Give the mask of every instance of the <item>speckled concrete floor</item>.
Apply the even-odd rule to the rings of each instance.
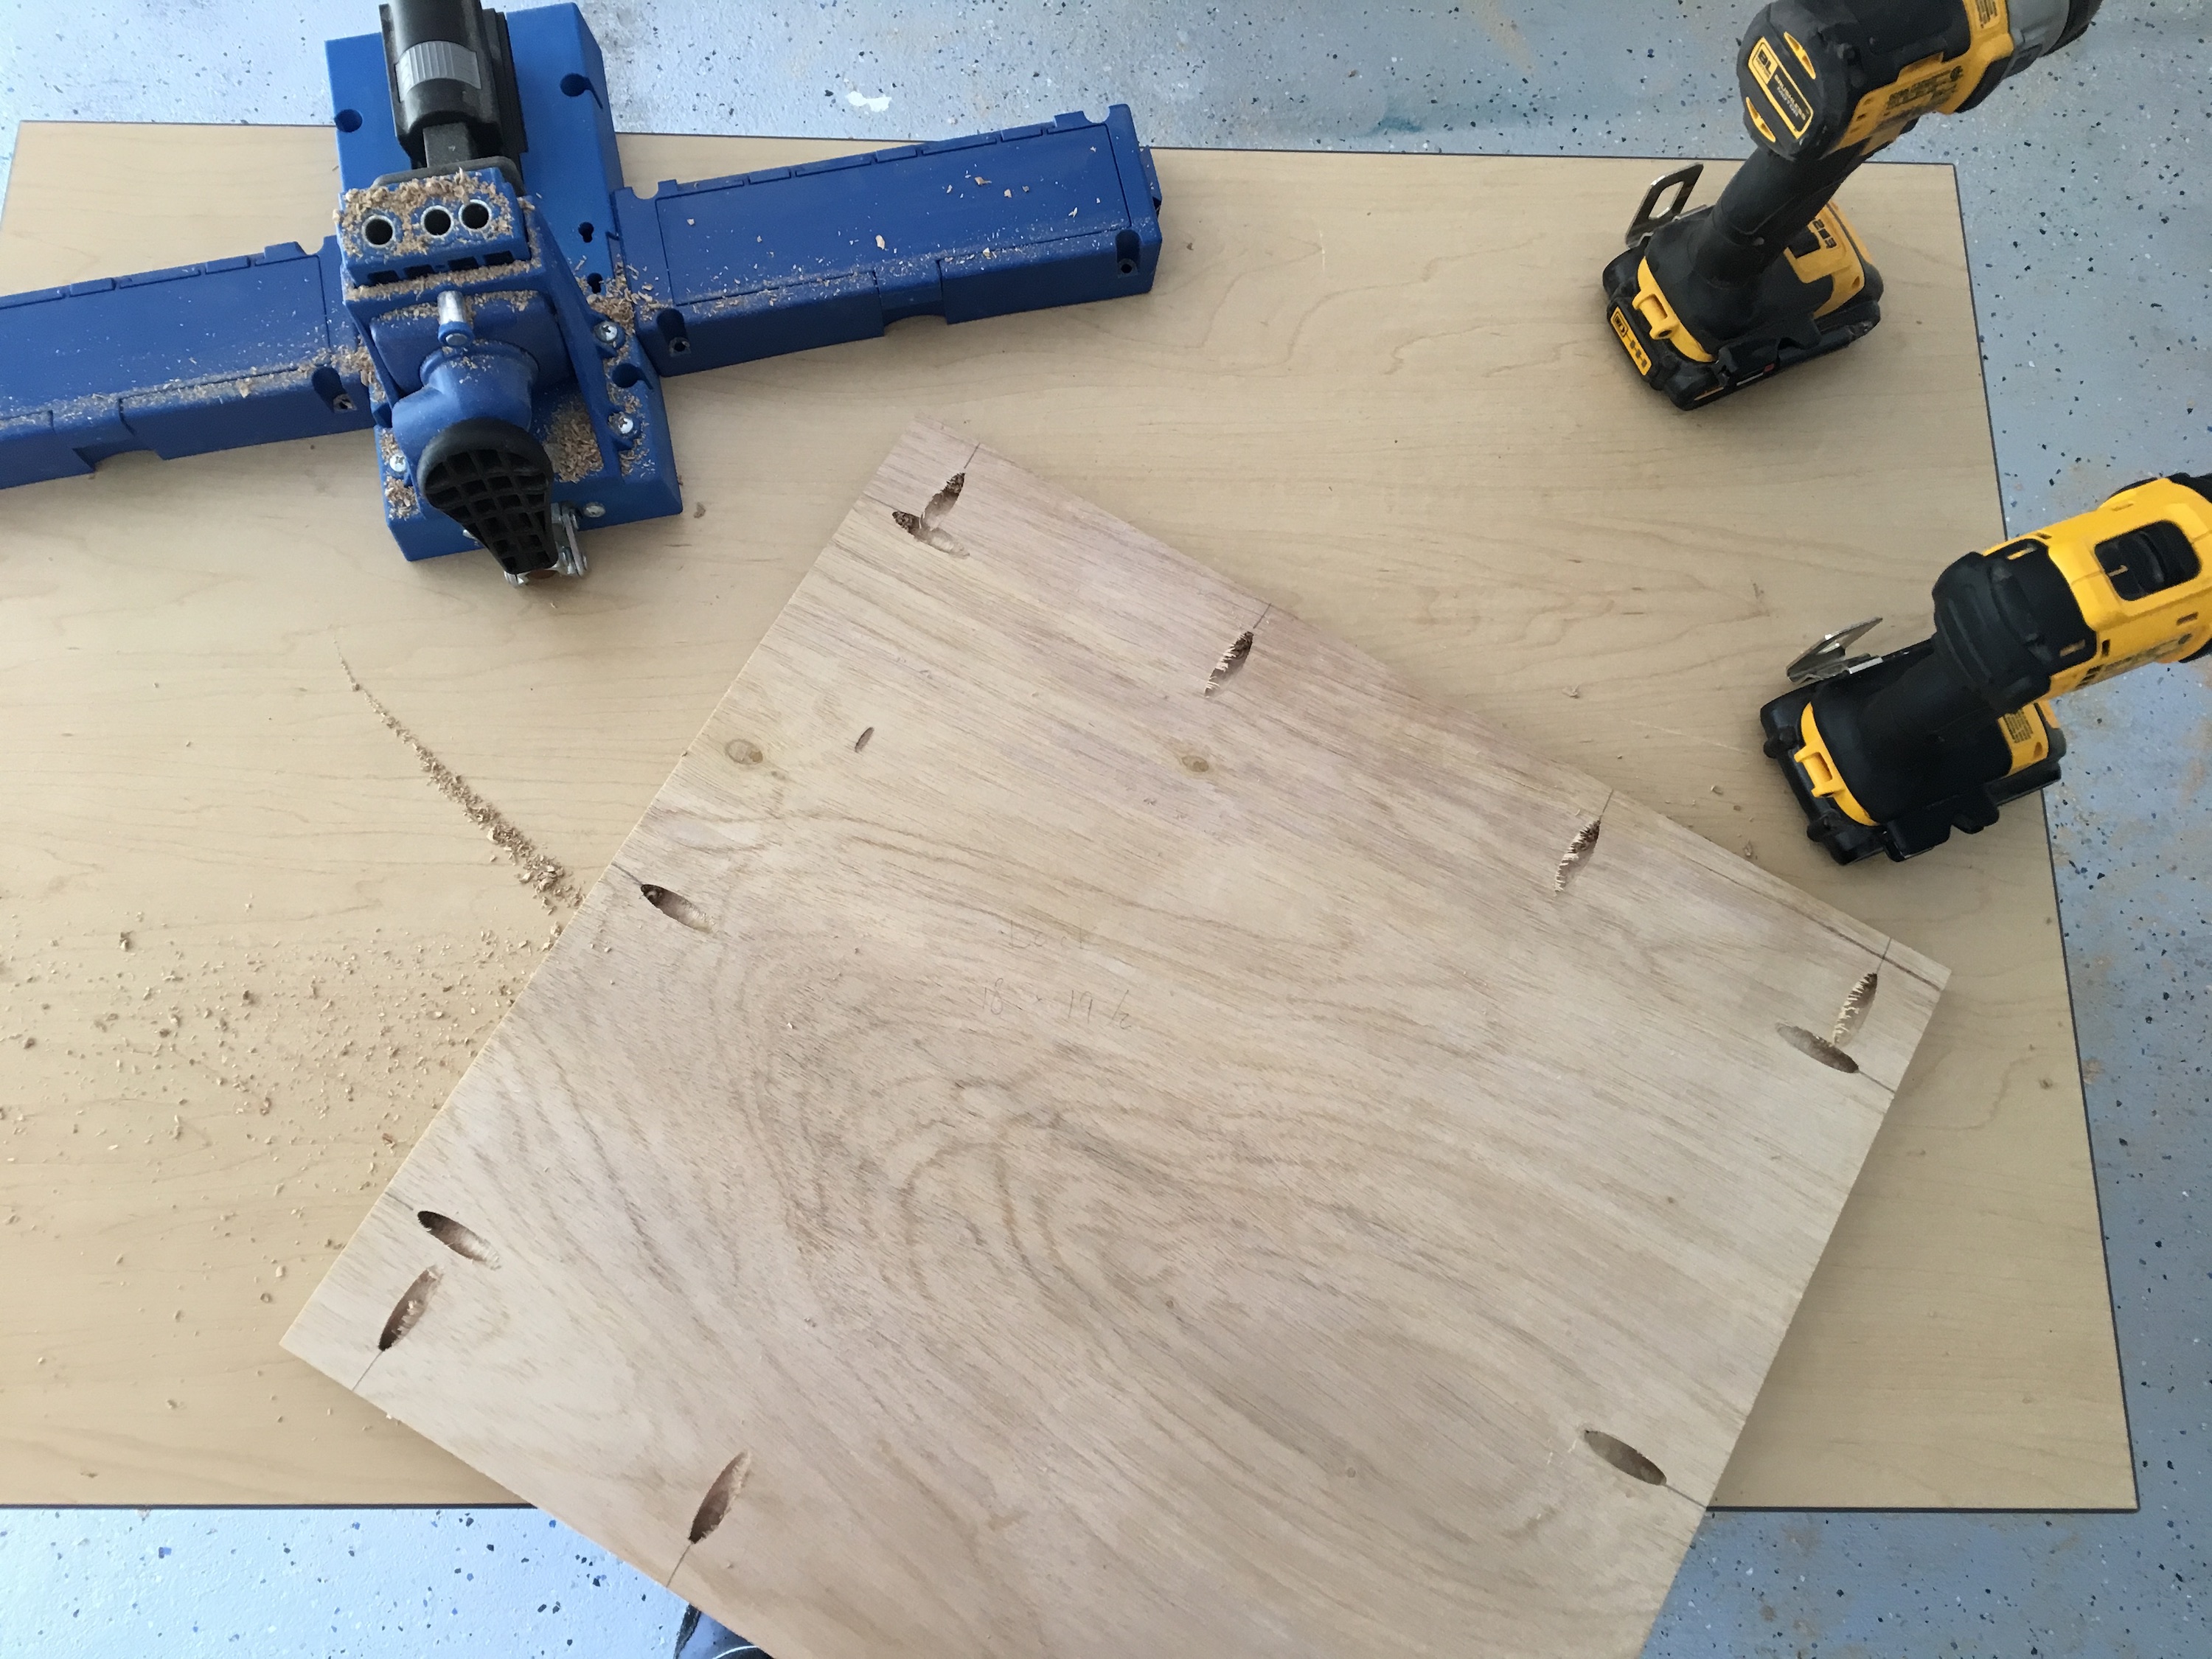
[[[1705,1525],[1651,1640],[1648,1659],[2085,1656],[2158,1659],[2212,1651],[2197,1587],[2208,1535],[2212,1249],[2197,1226],[2197,1182],[2212,1180],[2207,1018],[2212,1001],[2212,672],[2148,672],[2071,699],[2069,780],[2048,801],[2142,1494],[2136,1516],[1714,1515]],[[907,138],[1131,102],[1147,140],[1164,144],[1698,156],[1740,154],[1730,64],[1751,1],[1474,0],[1466,5],[981,3],[927,0],[782,0],[739,8],[700,0],[586,4],[608,57],[618,121],[627,129]],[[2089,35],[1962,121],[1931,124],[1895,154],[1958,165],[2008,522],[2021,529],[2083,508],[2133,477],[2212,467],[2212,220],[2198,164],[2212,144],[2212,0],[2110,0]],[[52,1656],[349,1656],[665,1653],[680,1608],[659,1590],[532,1512],[16,1512],[0,1516],[0,1644]],[[217,5],[179,0],[0,1],[0,168],[18,118],[320,121],[322,39],[374,26],[368,0]]]
[[[416,1659],[416,1656],[466,1655],[479,1659],[575,1654],[592,1659],[665,1659],[683,1608],[667,1592],[538,1511],[525,1510],[0,1510],[0,1651],[49,1659],[188,1659],[250,1654],[255,1659]]]

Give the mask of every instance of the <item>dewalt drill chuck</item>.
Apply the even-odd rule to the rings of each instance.
[[[1682,167],[1652,184],[1628,229],[1627,248],[1602,275],[1611,327],[1637,371],[1680,408],[1693,408],[1862,337],[1880,321],[1881,279],[1832,196],[1855,168],[1928,115],[1972,109],[2005,79],[2086,30],[2102,0],[1776,0],[1757,12],[1743,38],[1736,67],[1747,128],[1758,146],[1711,207],[1683,211],[1703,164]]]
[[[1779,763],[1808,818],[1808,835],[1843,864],[1881,853],[1899,861],[1943,843],[1954,829],[1972,834],[1996,822],[2000,805],[2056,781],[2065,746],[2050,699],[2148,663],[2185,660],[2212,653],[2212,476],[2177,475],[2130,485],[2092,511],[1954,562],[1935,582],[1933,636],[1884,656],[1848,657],[1849,647],[1873,622],[1827,636],[1790,666],[1794,690],[1761,708],[1765,752]]]

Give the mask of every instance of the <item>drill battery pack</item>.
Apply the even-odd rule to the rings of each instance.
[[[2002,805],[2058,781],[2066,745],[2063,731],[2036,705],[2002,718],[1955,742],[1929,749],[1908,774],[1884,773],[1864,763],[1853,767],[1856,718],[1875,696],[1935,649],[1928,640],[1841,676],[1794,689],[1766,703],[1759,712],[1765,754],[1778,764],[1808,821],[1808,838],[1823,845],[1838,864],[1849,864],[1881,854],[1899,863],[1944,843],[1954,830],[1972,835],[1996,823]],[[1808,749],[1804,720],[1809,707],[1827,754],[1814,756],[1818,777],[1797,757]],[[1838,789],[1838,763],[1857,787]]]
[[[1688,261],[1707,207],[1671,218],[1607,264],[1602,277],[1610,326],[1636,372],[1679,408],[1695,409],[1791,367],[1841,349],[1871,331],[1881,319],[1881,280],[1832,202],[1761,275],[1755,294],[1747,297],[1747,323],[1726,330],[1677,312],[1668,295],[1696,292]]]

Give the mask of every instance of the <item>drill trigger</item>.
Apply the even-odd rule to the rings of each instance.
[[[1704,162],[1691,162],[1652,181],[1626,234],[1625,246],[1635,247],[1658,229],[1674,220],[1683,211],[1702,173]],[[1661,197],[1671,188],[1676,191],[1673,200],[1664,210],[1655,210]]]
[[[1848,654],[1852,645],[1883,619],[1875,617],[1825,635],[1790,663],[1784,674],[1793,686],[1805,686],[1850,672],[1875,659],[1868,656],[1852,657]]]

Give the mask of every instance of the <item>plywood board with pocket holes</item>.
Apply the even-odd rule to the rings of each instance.
[[[1925,633],[1932,573],[2003,536],[1960,222],[1948,167],[1880,164],[1844,192],[1886,278],[1882,327],[1847,351],[1686,417],[1642,387],[1603,322],[1594,279],[1657,163],[1648,160],[1161,150],[1169,242],[1150,295],[948,327],[922,318],[869,340],[670,381],[685,514],[592,533],[590,578],[510,591],[477,556],[404,564],[383,527],[368,433],[176,460],[120,455],[91,475],[0,492],[0,1216],[10,1252],[0,1359],[0,1502],[29,1504],[485,1502],[501,1489],[276,1350],[279,1336],[655,791],[914,412],[925,408],[1376,656],[1427,696],[1462,707],[1948,965],[1952,978],[1715,1496],[1721,1504],[2125,1507],[2134,1492],[2046,838],[2032,807],[1911,864],[1835,867],[1808,842],[1753,719],[1809,638],[1879,611],[1882,649]],[[328,129],[27,123],[0,228],[0,291],[88,280],[325,235],[338,183]],[[631,179],[701,179],[864,149],[826,141],[624,136]]]
[[[1633,1656],[1639,1649],[1940,993],[1942,969],[1578,771],[1529,757],[1472,716],[1419,697],[1377,662],[949,428],[919,421],[899,442],[285,1340],[292,1352],[786,1658],[1434,1652]]]

